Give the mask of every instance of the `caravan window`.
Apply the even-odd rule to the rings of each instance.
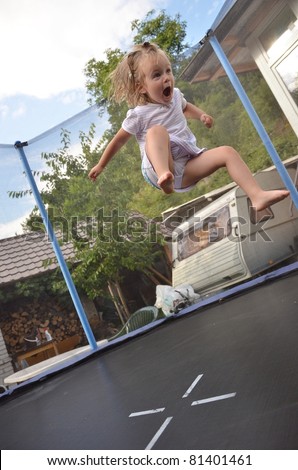
[[[190,227],[185,231],[179,234],[177,238],[178,250],[178,260],[180,261],[187,258],[196,253],[221,240],[230,235],[231,231],[230,213],[228,205],[216,211],[209,216],[202,220],[195,216],[195,217],[191,219],[192,222]]]

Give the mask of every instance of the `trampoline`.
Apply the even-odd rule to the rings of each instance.
[[[298,262],[287,268],[247,283],[239,289],[232,289],[189,308],[177,315],[156,323],[155,327],[113,342],[80,361],[61,370],[17,386],[3,395],[0,400],[0,425],[2,430],[0,439],[1,449],[127,449],[180,450],[201,449],[298,449],[298,403],[297,399],[298,381],[298,303],[297,284]]]

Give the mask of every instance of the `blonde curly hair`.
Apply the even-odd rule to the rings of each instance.
[[[140,65],[141,60],[145,57],[155,57],[162,55],[168,59],[167,54],[154,43],[145,42],[141,45],[135,45],[131,51],[125,55],[110,76],[112,86],[111,91],[111,98],[118,103],[125,101],[130,107],[134,107],[138,105],[143,105],[150,102],[149,97],[145,94],[140,92],[140,85],[142,85],[144,77]]]

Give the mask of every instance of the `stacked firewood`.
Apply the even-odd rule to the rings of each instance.
[[[12,355],[30,348],[36,344],[35,341],[38,334],[41,341],[48,341],[47,334],[49,334],[54,341],[58,343],[63,341],[70,337],[76,336],[80,336],[80,345],[87,345],[87,340],[77,313],[74,308],[72,303],[59,303],[59,300],[50,298],[43,298],[42,301],[21,299],[10,304],[0,304],[0,328],[2,332],[8,353]],[[88,320],[96,341],[108,338],[114,335],[121,326],[121,321],[109,320],[104,320],[102,312],[97,315],[96,310],[91,314],[88,314]]]
[[[42,336],[41,340],[46,340],[43,336],[47,331],[55,341],[59,342],[70,336],[77,335],[84,336],[80,321],[76,312],[71,309],[54,302],[48,299],[41,304],[36,301],[28,302],[24,302],[16,307],[10,309],[6,307],[5,311],[0,311],[0,326],[8,352],[12,354],[25,349],[33,345],[37,332]]]

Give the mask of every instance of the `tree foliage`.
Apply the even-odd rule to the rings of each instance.
[[[134,44],[141,44],[146,41],[155,43],[165,50],[171,60],[174,72],[180,70],[177,68],[181,65],[183,58],[182,53],[189,46],[184,42],[186,34],[187,21],[181,21],[181,14],[176,14],[173,18],[166,14],[164,9],[157,17],[155,14],[155,10],[152,10],[145,16],[144,20],[135,20],[132,24],[132,31],[136,31],[134,38]]]

